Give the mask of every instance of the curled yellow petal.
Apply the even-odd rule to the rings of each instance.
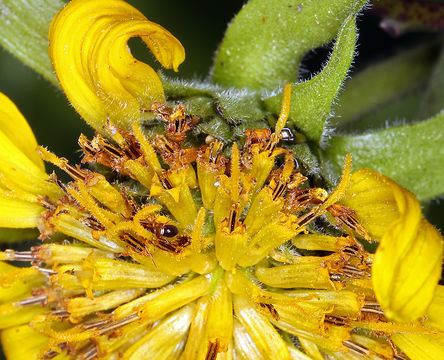
[[[126,42],[132,37],[140,37],[150,49],[156,58],[165,68],[177,70],[178,66],[183,62],[185,55],[184,49],[178,40],[164,28],[146,19],[144,15],[122,0],[73,0],[66,5],[54,18],[51,24],[49,34],[50,45],[49,50],[50,57],[57,76],[68,98],[80,115],[92,126],[98,130],[109,120],[121,128],[131,129],[131,122],[138,122],[140,118],[140,109],[149,109],[152,102],[164,102],[164,96],[162,84],[155,71],[149,66],[135,59],[130,52]]]
[[[422,218],[419,203],[415,196],[392,181],[389,185],[398,208],[399,218],[389,225],[381,240],[374,258],[372,275],[375,294],[386,314],[387,318],[399,321],[409,321],[423,316],[432,300],[441,272],[443,248],[443,240],[441,234],[428,222]]]
[[[355,211],[359,223],[365,227],[374,241],[379,241],[384,234],[388,226],[399,217],[398,205],[393,194],[393,188],[399,186],[391,179],[371,170],[361,169],[352,174],[349,187],[340,202],[343,205]]]

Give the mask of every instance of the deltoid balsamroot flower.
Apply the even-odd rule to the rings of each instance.
[[[193,132],[200,120],[179,104],[172,108],[164,102],[163,88],[154,70],[132,58],[125,45],[130,36],[141,36],[162,64],[176,69],[185,56],[182,46],[168,31],[150,22],[124,1],[73,0],[53,20],[50,32],[50,56],[61,84],[77,111],[99,131],[93,139],[81,135],[78,141],[84,156],[82,162],[92,164],[91,169],[70,163],[38,145],[25,119],[6,96],[0,95],[0,226],[12,228],[38,227],[43,244],[26,251],[7,250],[0,253],[1,260],[31,262],[31,267],[17,267],[1,261],[0,323],[3,348],[8,359],[242,359],[436,359],[444,356],[444,288],[436,285],[441,274],[442,236],[421,215],[420,205],[414,195],[386,177],[368,169],[351,172],[351,155],[347,156],[340,183],[331,191],[317,185],[282,141],[291,101],[291,85],[284,90],[281,112],[274,129],[247,129],[243,143],[234,142],[230,145],[210,135],[203,146],[193,146]],[[150,111],[165,124],[163,133],[148,137],[138,120],[140,111]],[[59,168],[73,179],[64,183],[54,173],[47,175],[41,158]],[[368,252],[361,243],[368,241],[380,242],[375,254]]]

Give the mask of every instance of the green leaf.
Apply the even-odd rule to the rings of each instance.
[[[273,1],[265,0],[251,0],[243,8],[229,26],[215,58],[212,75],[214,82],[224,86],[234,86],[240,88],[258,89],[263,88],[273,89],[287,82],[296,82],[299,66],[303,56],[310,50],[328,42],[336,35],[340,26],[350,14],[356,14],[366,1],[360,0],[277,0]]]
[[[319,142],[324,131],[325,123],[331,111],[331,105],[337,95],[350,67],[354,54],[356,39],[356,30],[355,15],[350,15],[345,21],[339,32],[332,54],[327,64],[321,72],[310,80],[305,82],[296,84],[292,86],[291,108],[288,123],[302,131],[306,135],[309,140]],[[280,110],[282,99],[282,94],[265,99],[265,106],[270,110],[277,114]]]
[[[48,50],[48,32],[50,23],[54,15],[63,7],[65,3],[59,0],[2,0],[0,3],[0,44],[13,55],[36,71],[56,86],[58,86],[58,81],[54,73],[49,59]]]
[[[444,193],[444,145],[444,112],[434,117],[422,122],[394,127],[367,134],[352,136],[336,136],[331,139],[330,146],[323,151],[323,158],[327,161],[326,166],[332,165],[338,174],[347,153],[351,153],[353,157],[353,166],[354,170],[365,168],[374,170],[392,178],[400,184],[416,194],[420,200],[426,200]]]
[[[372,111],[361,116],[354,121],[348,122],[337,127],[335,131],[342,134],[352,134],[363,133],[367,131],[371,131],[378,130],[411,122],[417,121],[418,117],[417,115],[422,102],[425,89],[425,87],[423,86],[397,98],[397,99],[386,104],[383,104]]]
[[[440,56],[436,64],[430,79],[423,101],[420,114],[422,118],[434,115],[443,110],[444,108],[444,98],[443,94],[444,84],[444,43],[441,48]]]
[[[199,122],[197,129],[202,133],[215,136],[229,143],[233,141],[239,141],[246,129],[257,128],[265,128],[269,127],[267,119],[269,112],[263,108],[263,103],[259,92],[234,89],[225,89],[215,85],[203,83],[186,81],[180,81],[161,76],[162,81],[165,92],[169,100],[179,100],[186,107],[187,111],[199,117]]]
[[[387,60],[371,66],[360,72],[353,75],[351,79],[346,81],[344,87],[344,91],[339,95],[337,104],[334,108],[334,112],[336,116],[335,123],[343,123],[354,121],[360,117],[372,112],[374,109],[378,109],[383,105],[396,100],[425,84],[431,73],[434,64],[436,60],[437,51],[437,47],[429,44],[402,53]]]

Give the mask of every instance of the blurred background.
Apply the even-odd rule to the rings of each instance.
[[[63,93],[1,48],[0,53],[0,90],[12,99],[28,120],[36,135],[39,144],[46,146],[59,155],[67,157],[73,161],[78,161],[81,155],[77,150],[77,137],[82,132],[91,137],[93,131],[80,118],[67,101]],[[151,0],[127,0],[153,21],[160,24],[174,34],[181,42],[186,50],[186,58],[177,76],[172,72],[168,75],[203,80],[208,76],[211,66],[213,54],[222,38],[227,24],[240,9],[245,1],[194,1],[172,0],[157,1]],[[436,35],[436,30],[443,30],[444,20],[443,11],[437,13],[431,7],[429,11],[430,19],[425,18],[418,24],[415,20],[404,16],[401,23],[397,20],[396,7],[400,4],[414,2],[409,0],[375,0],[371,8],[363,13],[358,20],[359,31],[358,50],[351,73],[358,71],[374,61],[382,60],[407,48],[426,41]],[[307,55],[303,65],[304,71],[300,76],[306,78],[310,73],[318,71],[325,62],[331,47],[327,45],[314,51]],[[430,203],[429,219],[440,228],[444,228],[444,206],[440,204],[438,199]],[[139,39],[132,39],[129,44],[137,57],[145,61],[153,58],[147,49],[143,48]],[[436,6],[443,3],[438,0],[430,1],[416,1],[422,6]]]

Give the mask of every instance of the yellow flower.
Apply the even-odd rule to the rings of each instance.
[[[123,1],[73,0],[55,17],[51,29],[51,57],[62,86],[80,114],[102,133],[90,140],[81,134],[79,142],[84,155],[83,163],[101,164],[113,171],[113,182],[102,174],[74,165],[37,145],[28,124],[9,99],[0,95],[0,227],[38,227],[42,244],[27,251],[6,250],[0,253],[0,321],[2,345],[8,360],[39,359],[208,359],[405,359],[404,351],[411,359],[443,357],[443,288],[437,285],[442,255],[442,236],[422,218],[416,198],[386,177],[366,170],[351,173],[351,155],[347,157],[341,181],[332,191],[314,186],[296,163],[292,153],[279,145],[290,107],[290,85],[285,88],[282,110],[273,133],[268,129],[247,130],[243,147],[235,142],[230,146],[216,139],[198,149],[188,146],[186,140],[199,120],[179,105],[173,109],[155,100],[163,100],[163,91],[156,75],[142,63],[136,65],[125,48],[128,36],[143,36],[161,63],[176,68],[183,58],[183,48],[167,31],[149,22]],[[147,107],[166,123],[165,134],[148,138],[139,124],[139,112]],[[65,184],[54,174],[48,176],[38,155],[68,174],[73,180]],[[376,254],[369,253],[362,244],[366,241],[381,241]],[[4,261],[31,261],[31,267],[18,268]],[[12,123],[22,131],[21,137],[10,127]]]
[[[371,170],[359,170],[352,175],[350,188],[342,203],[356,211],[357,219],[367,228],[374,239],[380,242],[373,261],[372,277],[375,293],[388,318],[399,321],[407,321],[415,319],[423,315],[431,302],[434,294],[436,285],[441,276],[443,249],[443,242],[442,237],[436,229],[422,217],[419,202],[413,194],[401,187],[392,180]]]
[[[49,33],[50,46],[49,54],[58,79],[69,100],[82,117],[98,131],[109,120],[122,128],[130,128],[130,123],[140,121],[140,110],[149,110],[152,103],[165,100],[161,82],[154,70],[149,66],[139,61],[132,56],[127,45],[129,38],[137,36],[141,38],[150,49],[155,57],[165,68],[177,70],[178,66],[184,61],[185,52],[179,41],[164,28],[148,20],[138,10],[121,0],[77,0],[69,2],[53,19]]]

